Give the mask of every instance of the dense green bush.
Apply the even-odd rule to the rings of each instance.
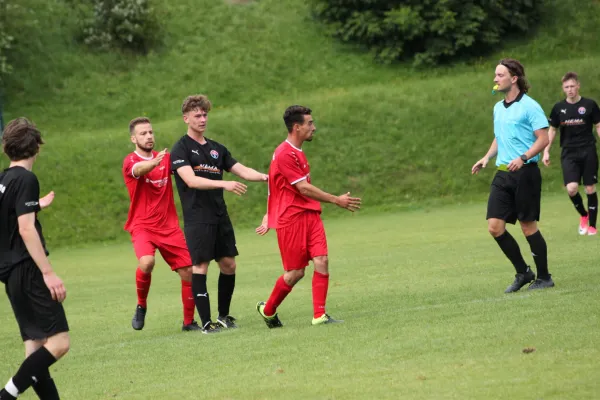
[[[158,42],[158,21],[148,0],[93,0],[94,6],[92,15],[84,26],[83,41],[88,45],[105,50],[111,48],[121,48],[145,53]]]
[[[10,6],[7,0],[0,0],[0,83],[2,82],[3,76],[9,73],[12,68],[9,62],[7,57],[7,53],[10,49],[12,43],[14,39],[7,30],[6,25],[6,21],[8,17],[8,13]]]
[[[498,45],[506,35],[525,32],[529,30],[538,19],[541,0],[312,0],[314,16],[326,23],[328,31],[345,42],[357,43],[371,50],[379,61],[389,62],[401,59],[413,59],[415,65],[428,64],[436,64],[461,55],[478,55]]]

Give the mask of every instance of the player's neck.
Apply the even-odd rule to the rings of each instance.
[[[144,158],[153,158],[152,150],[148,151],[142,149],[138,147],[136,147],[135,153]]]
[[[291,144],[293,146],[298,149],[301,149],[302,147],[302,141],[299,139],[291,135],[288,135],[287,142]]]
[[[571,104],[575,104],[581,100],[581,96],[579,95],[575,96],[577,97],[568,97],[567,96],[566,101]]]
[[[11,161],[9,167],[10,168],[14,167],[19,166],[28,170],[31,171],[33,166],[34,161],[34,157],[23,160],[15,161]]]
[[[194,131],[188,128],[187,135],[200,144],[206,144],[207,141],[206,140],[204,136],[204,132],[200,132]]]
[[[510,103],[514,101],[519,96],[520,92],[519,87],[515,85],[514,84],[508,92],[506,92],[504,101],[507,103]]]

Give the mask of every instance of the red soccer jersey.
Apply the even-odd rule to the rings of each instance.
[[[160,230],[180,227],[174,201],[171,177],[170,154],[166,154],[159,165],[147,174],[141,177],[134,177],[133,168],[135,164],[153,159],[159,153],[153,150],[151,158],[144,158],[134,152],[125,157],[123,164],[123,174],[130,198],[130,205],[127,222],[123,228],[131,233],[135,228],[142,227],[148,230]]]
[[[269,170],[269,179],[268,184],[269,188],[268,205],[268,226],[275,229],[283,227],[290,224],[298,215],[307,210],[311,210],[321,212],[321,205],[317,200],[311,199],[302,195],[295,186],[295,184],[305,179],[310,183],[310,167],[306,157],[302,150],[295,147],[286,140],[276,148]]]

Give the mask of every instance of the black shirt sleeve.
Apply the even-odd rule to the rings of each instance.
[[[557,128],[560,126],[560,119],[558,109],[558,104],[555,104],[551,111],[550,116],[548,119],[549,122],[552,127]]]
[[[600,109],[598,105],[595,101],[592,100],[592,106],[591,119],[593,124],[595,125],[599,123],[600,123]]]
[[[186,149],[181,140],[175,144],[171,150],[171,169],[174,173],[178,168],[185,166],[191,166],[191,164]]]
[[[39,193],[40,195],[39,183],[36,177],[33,173],[26,173],[21,176],[19,180],[19,184],[16,189],[15,200],[15,209],[17,217],[27,214],[39,212],[41,208],[39,204]]]
[[[232,157],[231,153],[229,151],[226,147],[223,147],[223,165],[225,170],[229,172],[230,170],[238,161]]]

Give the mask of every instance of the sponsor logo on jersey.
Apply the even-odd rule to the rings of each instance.
[[[562,122],[561,121],[561,125],[565,126],[569,126],[584,125],[585,123],[586,122],[582,119],[569,119]]]
[[[197,166],[196,165],[193,169],[196,171],[201,172],[206,172],[214,174],[221,174],[221,170],[218,168],[214,166],[206,164],[201,164]]]
[[[176,165],[184,162],[184,160],[176,160],[171,163],[174,165]]]
[[[167,183],[169,178],[164,178],[157,180],[152,180],[148,178],[145,179],[146,183],[149,183],[157,187],[164,187]]]
[[[213,159],[218,159],[219,155],[219,154],[216,150],[212,150],[211,149],[210,154]]]
[[[198,150],[191,150],[191,152],[196,154],[199,155],[199,154]]]
[[[6,186],[5,186],[1,184],[0,185],[0,193],[4,193],[6,189]]]
[[[584,115],[586,113],[586,109],[585,107],[581,107],[578,109],[578,113],[581,115]]]
[[[39,203],[36,201],[30,201],[32,202],[27,202],[26,201],[25,206],[29,207],[33,207],[38,205]]]
[[[565,109],[561,109],[561,111],[560,109],[561,113],[566,114],[567,110]]]

